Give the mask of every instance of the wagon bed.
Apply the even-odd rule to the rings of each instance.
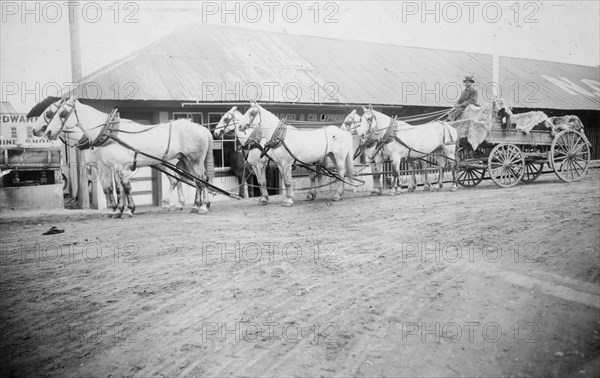
[[[566,182],[578,180],[587,173],[590,157],[590,144],[583,132],[569,129],[563,130],[556,134],[550,130],[532,130],[528,133],[513,129],[504,129],[497,125],[493,125],[482,142],[474,150],[470,143],[465,138],[461,138],[458,154],[459,165],[458,182],[461,186],[470,187],[478,185],[483,179],[487,171],[492,180],[498,185],[504,187],[511,187],[520,182],[531,182],[538,178],[542,172],[544,164],[548,164],[560,179]]]

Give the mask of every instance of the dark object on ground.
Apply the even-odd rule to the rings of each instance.
[[[64,233],[64,231],[63,229],[59,229],[53,226],[47,231],[42,234],[45,235],[51,235],[55,234]]]

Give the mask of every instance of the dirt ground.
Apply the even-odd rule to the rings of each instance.
[[[280,207],[281,197],[272,197],[269,206],[259,207],[254,199],[213,203],[208,216],[142,207],[132,219],[102,219],[97,211],[70,210],[2,213],[0,226],[2,242],[0,274],[1,376],[113,377],[124,376],[322,376],[326,377],[419,376],[549,376],[600,377],[600,170],[591,170],[581,182],[563,184],[553,175],[545,175],[535,183],[503,189],[486,182],[476,188],[424,193],[421,189],[394,197],[347,192],[343,202],[330,202],[333,193],[320,192],[316,202],[305,202],[297,194],[294,208]],[[65,230],[62,234],[42,236],[52,225]]]

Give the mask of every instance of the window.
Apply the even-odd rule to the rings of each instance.
[[[34,137],[33,132],[33,128],[32,126],[28,126],[27,129],[27,138],[31,138],[30,139]]]
[[[18,135],[17,128],[18,127],[15,126],[11,127],[11,138],[14,139],[18,139]]]
[[[178,119],[188,119],[195,123],[202,124],[203,122],[203,114],[200,112],[174,112],[173,115],[173,119],[177,120]]]
[[[238,148],[235,136],[231,133],[221,137],[223,138],[215,139],[214,148],[214,154],[215,168],[219,171],[228,171],[231,166],[231,158],[233,153]],[[213,132],[224,113],[222,112],[209,112],[208,115],[209,129]]]

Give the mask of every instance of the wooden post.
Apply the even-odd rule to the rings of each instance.
[[[82,77],[80,49],[79,21],[78,12],[73,12],[72,20],[69,24],[70,47],[71,57],[71,63],[72,79],[73,83],[78,82]],[[77,149],[76,157],[77,165],[77,196],[79,206],[83,209],[89,209],[90,205],[87,170],[85,166],[84,156],[82,151]],[[70,9],[74,9],[75,4],[72,4]],[[71,4],[74,0],[69,0]]]
[[[494,99],[498,99],[500,95],[499,71],[499,55],[495,53],[493,55],[493,63],[492,70],[493,78],[492,76],[493,85],[494,86],[492,86]]]

